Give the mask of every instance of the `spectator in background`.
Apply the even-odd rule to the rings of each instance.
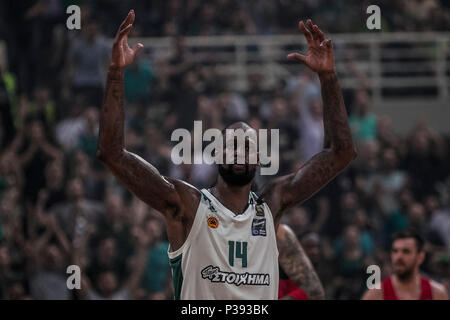
[[[17,99],[16,94],[16,88],[15,77],[11,74],[4,71],[2,66],[0,66],[0,150],[6,149],[13,140],[16,134],[16,125],[19,125],[16,118],[20,115],[14,114],[14,110],[17,109],[16,102]]]
[[[94,248],[91,258],[86,270],[87,276],[91,279],[96,283],[99,281],[102,274],[111,270],[114,270],[114,275],[117,281],[121,281],[126,275],[126,257],[120,255],[119,252],[121,250],[118,246],[117,242],[113,236],[106,236],[99,240],[96,240],[97,244],[92,245]]]
[[[318,83],[317,78],[313,73],[307,70],[299,76],[293,77],[288,80],[285,90],[287,94],[293,102],[294,105],[297,104],[298,108],[297,114],[299,115],[298,122],[298,132],[300,140],[299,146],[300,152],[300,161],[304,162],[309,159],[308,155],[311,155],[320,145],[320,150],[322,149],[324,141],[323,122],[322,118],[319,119],[322,113],[322,103],[320,93],[320,87]]]
[[[86,119],[83,115],[84,107],[80,104],[76,104],[69,107],[66,116],[60,121],[58,123],[55,128],[55,135],[56,139],[63,149],[63,151],[68,152],[77,147],[78,142],[80,137],[86,130],[87,125],[86,123]]]
[[[396,232],[406,230],[408,227],[408,217],[407,217],[409,209],[415,202],[414,196],[410,189],[404,187],[399,193],[397,199],[398,207],[390,212],[389,211],[382,227],[384,247],[386,250],[389,248],[391,236]]]
[[[170,151],[171,149],[167,142],[164,138],[161,131],[156,123],[151,122],[146,125],[144,133],[143,142],[144,153],[143,154],[143,158],[157,166],[161,172],[165,172],[168,173],[171,165],[170,156]]]
[[[450,187],[448,184],[447,189],[448,196],[447,197],[447,205],[437,209],[431,213],[429,224],[429,230],[437,235],[441,242],[441,243],[445,245],[446,249],[450,251],[450,191]]]
[[[397,154],[395,150],[396,149],[389,148],[382,150],[380,169],[368,175],[364,180],[363,185],[365,196],[368,201],[374,201],[374,205],[376,205],[376,209],[385,216],[389,213],[397,209],[397,198],[398,194],[407,184],[407,177],[404,171],[399,168]]]
[[[325,248],[326,246],[323,241],[320,235],[316,232],[306,231],[299,238],[300,243],[311,262],[322,283],[331,283],[333,276],[331,265],[332,260],[330,256],[330,251]],[[331,298],[331,286],[325,285],[324,288],[326,292],[325,297]]]
[[[36,119],[30,118],[26,125],[26,139],[22,139],[24,147],[23,151],[20,155],[20,161],[24,174],[24,192],[26,199],[34,203],[36,200],[39,189],[45,187],[45,176],[43,168],[45,168],[48,163],[55,160],[61,159],[62,155],[61,151],[50,140],[49,132],[45,130],[45,126],[40,120]]]
[[[56,115],[57,109],[55,103],[52,99],[50,89],[43,85],[37,87],[34,91],[34,98],[28,107],[28,116],[32,117],[41,121],[45,128],[46,132],[50,133],[49,129],[50,130],[54,127],[56,119]]]
[[[145,228],[145,232],[150,236],[149,247],[147,253],[147,258],[146,269],[143,276],[141,285],[145,290],[148,295],[147,298],[153,300],[168,299],[167,291],[167,283],[170,283],[172,279],[171,277],[170,266],[167,257],[167,253],[169,245],[167,241],[163,239],[164,233],[164,221],[162,221],[158,218],[154,217],[147,220]]]
[[[420,203],[413,203],[409,208],[407,217],[408,219],[408,228],[416,231],[421,234],[426,234],[426,227],[425,223],[426,215],[424,206]]]
[[[131,242],[130,244],[132,226],[127,219],[128,215],[133,216],[125,204],[122,196],[118,193],[112,191],[108,191],[104,199],[105,214],[100,217],[96,224],[96,229],[91,239],[94,247],[104,239],[108,238],[112,238],[117,250],[118,259],[123,260],[130,255],[133,249]]]
[[[11,187],[20,187],[23,182],[23,171],[18,158],[14,152],[6,151],[2,154],[0,154],[0,198],[6,190]]]
[[[57,217],[51,214],[46,213],[43,209],[45,204],[45,196],[40,195],[32,220],[30,224],[31,231],[29,240],[23,241],[23,245],[22,249],[27,259],[27,272],[29,275],[29,280],[30,292],[33,299],[43,300],[47,299],[54,300],[65,300],[72,299],[71,293],[68,289],[66,283],[67,279],[66,268],[70,263],[72,246],[60,226]],[[38,225],[43,227],[43,233],[39,234]]]
[[[300,134],[301,139],[300,150],[302,155],[301,157],[302,161],[306,161],[323,149],[324,143],[323,107],[320,96],[312,96],[306,103],[306,107],[302,111],[301,115]]]
[[[95,159],[98,136],[98,130],[99,112],[97,108],[91,106],[86,109],[83,114],[84,119],[86,124],[85,129],[78,138],[78,142],[77,147],[80,149],[88,156],[92,159]]]
[[[103,37],[99,35],[99,26],[94,21],[84,21],[85,25],[81,30],[83,35],[79,38],[74,39],[69,52],[69,56],[67,60],[70,65],[71,72],[73,76],[72,80],[73,92],[83,96],[86,105],[90,105],[101,106],[103,95],[103,74],[108,63],[109,49]]]
[[[149,61],[143,59],[138,56],[134,61],[132,65],[125,70],[124,74],[125,98],[127,102],[131,103],[140,102],[147,103],[150,99],[151,91],[153,82],[155,77],[154,72]]]
[[[357,142],[362,141],[371,141],[376,139],[377,134],[376,129],[377,117],[370,110],[369,99],[369,95],[367,91],[363,89],[360,89],[355,92],[355,100],[353,108],[353,113],[350,115],[349,120],[350,126],[352,130],[352,134],[354,138]]]
[[[404,169],[408,171],[411,179],[411,188],[417,198],[420,199],[431,192],[437,192],[436,183],[446,176],[449,172],[445,172],[445,153],[442,139],[425,125],[419,124],[413,131],[408,140],[409,145],[407,152],[404,156],[402,165]]]
[[[178,118],[176,126],[178,128],[184,128],[190,130],[193,128],[194,120],[197,119],[197,109],[198,105],[199,89],[197,86],[197,80],[198,82],[197,74],[193,70],[189,70],[182,76],[182,80],[180,90],[177,95],[175,100],[171,107],[173,110],[182,106],[183,116]]]
[[[126,300],[136,298],[140,279],[141,279],[145,266],[146,258],[146,251],[149,241],[149,237],[141,230],[138,229],[133,232],[133,237],[136,248],[135,254],[128,260],[127,269],[127,275],[124,279],[120,279],[119,275],[117,274],[118,270],[114,268],[107,268],[100,271],[95,279],[92,279],[83,272],[86,270],[86,262],[84,258],[86,255],[87,240],[88,236],[81,236],[79,240],[79,246],[75,252],[75,261],[80,267],[82,271],[81,285],[81,289],[79,293],[81,299],[94,300]],[[113,255],[107,253],[106,258],[110,259]]]
[[[397,137],[393,131],[392,124],[392,120],[386,115],[382,115],[377,118],[376,131],[377,135],[377,139],[382,149],[391,148],[395,149],[400,147],[399,137]]]
[[[19,205],[20,196],[18,187],[14,186],[7,189],[3,192],[2,197],[0,203],[1,213],[0,217],[1,237],[10,248],[16,246],[18,237],[20,237],[24,234],[19,230],[23,226],[24,212]]]
[[[102,201],[106,184],[102,176],[93,166],[91,160],[88,155],[80,150],[73,151],[70,167],[74,169],[73,170],[75,176],[80,178],[83,184],[84,192],[87,199],[94,201]]]
[[[247,103],[243,96],[238,92],[228,90],[224,90],[223,92],[219,94],[218,101],[218,107],[223,110],[223,113],[225,117],[225,121],[223,122],[230,123],[236,121],[241,121],[245,120],[249,116]]]
[[[290,167],[289,162],[298,160],[297,151],[296,153],[297,146],[296,142],[298,138],[297,126],[290,113],[288,102],[284,96],[281,95],[276,97],[273,100],[271,104],[270,116],[267,122],[266,128],[269,130],[274,129],[279,129],[279,152],[280,162],[281,162],[278,174],[280,175],[287,174],[291,168]]]
[[[0,244],[0,299],[6,299],[9,294],[9,290],[13,282],[18,280],[18,275],[15,274],[12,268],[11,258],[9,251],[9,247],[2,241]]]
[[[63,159],[59,160],[60,159],[49,162],[45,168],[45,178],[46,184],[45,188],[39,192],[44,192],[45,189],[47,200],[45,205],[45,209],[48,209],[54,205],[58,203],[62,202],[66,199],[66,195],[64,191],[65,183],[65,171]]]
[[[104,208],[100,203],[86,199],[82,180],[78,177],[74,177],[67,182],[66,189],[66,199],[64,202],[55,204],[48,210],[58,218],[58,222],[69,239],[73,240],[76,234],[80,233],[82,234],[86,232],[90,225],[96,224],[104,213]]]
[[[335,294],[335,298],[340,299],[356,299],[361,296],[365,288],[366,272],[366,267],[371,264],[372,247],[367,244],[361,236],[361,234],[357,226],[353,225],[350,225],[345,228],[342,238],[337,241],[335,247],[335,257],[336,271],[338,275],[334,280],[337,285]]]
[[[308,213],[305,208],[305,207],[300,206],[296,206],[292,208],[291,208],[287,214],[286,213],[287,221],[288,225],[290,226],[297,237],[299,237],[302,233],[306,232],[310,224],[310,219]]]
[[[333,212],[329,215],[329,219],[326,221],[325,228],[325,233],[331,238],[329,239],[334,239],[339,236],[340,232],[342,231],[342,227],[351,223],[352,223],[357,210],[360,208],[360,200],[357,194],[353,191],[349,191],[340,195],[340,204],[338,209],[337,207],[337,212]]]

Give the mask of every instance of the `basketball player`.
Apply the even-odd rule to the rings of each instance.
[[[423,249],[424,242],[420,235],[412,231],[405,231],[394,234],[391,252],[391,259],[394,274],[381,282],[381,289],[369,289],[363,296],[362,300],[448,300],[448,295],[444,286],[419,274],[419,268],[425,257],[425,253]]]
[[[248,148],[245,155],[245,164],[217,164],[219,173],[216,184],[208,190],[199,190],[185,182],[161,175],[156,168],[138,156],[126,150],[124,142],[124,68],[130,65],[143,45],[138,43],[133,49],[128,46],[127,39],[135,18],[135,13],[131,10],[117,32],[112,51],[112,56],[107,79],[106,91],[101,113],[98,148],[98,158],[131,192],[164,215],[167,223],[166,230],[170,245],[168,253],[171,265],[176,299],[278,299],[278,253],[276,241],[276,232],[283,210],[305,201],[329,182],[355,158],[355,152],[341,92],[335,72],[333,49],[330,40],[326,40],[321,30],[309,20],[306,25],[302,22],[298,25],[308,41],[308,51],[306,56],[293,52],[286,57],[303,63],[318,74],[321,84],[324,109],[325,145],[323,151],[314,156],[298,171],[275,179],[266,185],[260,197],[250,190],[258,164],[249,164]],[[255,130],[244,123],[235,123],[229,129]],[[225,140],[234,139],[228,135],[224,135]],[[246,143],[256,143],[247,138]]]
[[[280,224],[277,230],[277,240],[279,252],[280,277],[279,290],[279,299],[310,300],[323,300],[325,297],[324,290],[317,274],[314,269],[312,264],[291,228],[284,224]]]

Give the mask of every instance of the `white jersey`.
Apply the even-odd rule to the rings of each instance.
[[[211,299],[230,300],[261,299],[272,300],[278,298],[279,271],[278,266],[278,252],[273,217],[267,204],[258,200],[256,194],[250,193],[248,206],[244,213],[236,215],[224,206],[206,189],[202,189],[202,195],[191,230],[184,244],[178,250],[171,252],[170,246],[168,252],[171,266],[175,292],[175,299],[192,300],[202,300]]]

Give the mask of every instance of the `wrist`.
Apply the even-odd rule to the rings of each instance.
[[[108,74],[108,78],[112,80],[122,80],[123,78],[123,68],[120,67],[112,63],[111,63],[109,67]]]
[[[335,69],[330,71],[318,72],[319,79],[322,80],[328,80],[332,78],[336,77]]]

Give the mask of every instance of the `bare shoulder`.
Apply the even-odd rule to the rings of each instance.
[[[295,238],[295,235],[293,231],[288,225],[284,224],[279,224],[278,228],[277,229],[277,237],[280,239],[287,239],[285,238],[290,237],[294,236]]]
[[[444,285],[441,284],[433,280],[430,280],[431,289],[432,289],[433,300],[448,300],[448,293]]]
[[[362,298],[362,300],[383,300],[383,290],[374,288],[375,289],[368,289],[364,294]]]

